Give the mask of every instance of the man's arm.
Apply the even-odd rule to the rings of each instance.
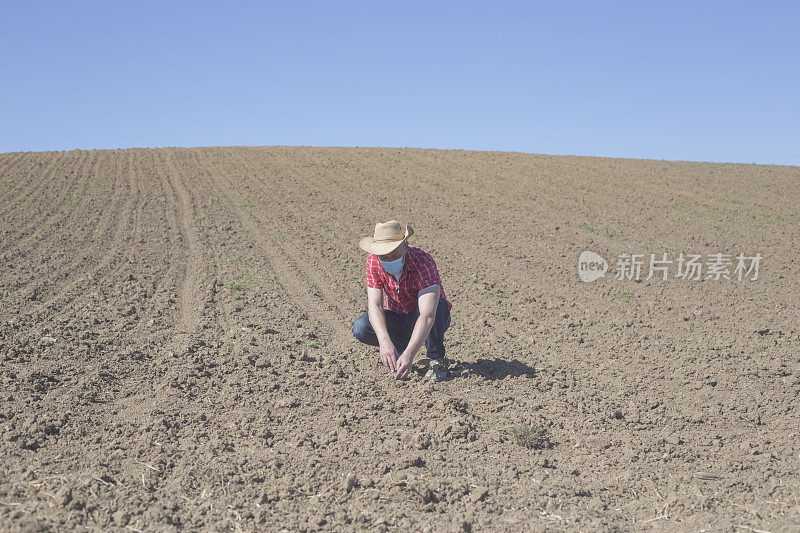
[[[383,308],[383,290],[379,288],[367,287],[368,303],[368,312],[370,323],[376,334],[379,343],[381,360],[386,367],[395,372],[397,369],[396,365],[398,357],[396,349],[388,333]]]
[[[414,357],[421,346],[427,338],[434,323],[440,295],[440,287],[436,285],[431,286],[418,292],[418,302],[419,316],[416,322],[409,342],[403,353],[397,361],[396,379],[404,379],[410,370]]]

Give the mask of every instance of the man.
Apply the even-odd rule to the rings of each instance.
[[[410,370],[415,356],[424,341],[430,366],[426,376],[437,381],[444,378],[444,372],[440,368],[445,362],[444,334],[450,324],[451,303],[446,298],[435,262],[429,254],[421,249],[408,244],[408,239],[413,233],[413,229],[407,225],[404,231],[399,222],[394,220],[376,225],[373,237],[364,237],[358,245],[368,253],[366,275],[368,311],[356,319],[352,330],[355,337],[363,343],[380,347],[380,361],[394,374],[396,379],[405,379]],[[387,308],[384,310],[384,295]]]

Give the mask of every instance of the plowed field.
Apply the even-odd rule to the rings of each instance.
[[[647,530],[790,531],[800,524],[800,272],[800,168],[417,149],[269,148],[144,149],[0,154],[0,529],[37,531],[318,530]],[[398,383],[379,363],[377,349],[357,343],[351,332],[352,320],[366,309],[365,259],[357,241],[389,218],[414,225],[411,243],[433,254],[454,310],[445,343],[452,363],[448,380],[434,384],[417,373]],[[762,254],[758,279],[683,279],[674,274],[644,280],[650,254]],[[605,277],[588,284],[578,278],[578,256],[584,249],[599,253],[611,266]],[[641,280],[615,278],[617,254],[646,254]]]

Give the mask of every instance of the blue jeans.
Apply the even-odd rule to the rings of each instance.
[[[388,333],[399,355],[404,351],[409,342],[419,314],[418,307],[414,312],[409,314],[403,314],[383,309]],[[432,359],[443,360],[445,356],[444,339],[444,333],[449,328],[451,320],[449,307],[444,299],[440,298],[438,304],[434,323],[425,342],[428,357]],[[379,342],[370,322],[368,313],[364,313],[356,319],[352,329],[354,336],[361,342],[369,345],[378,346]]]

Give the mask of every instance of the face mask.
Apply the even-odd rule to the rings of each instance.
[[[381,260],[383,267],[388,273],[392,275],[398,280],[403,267],[404,256],[397,259],[392,261],[385,261]]]

